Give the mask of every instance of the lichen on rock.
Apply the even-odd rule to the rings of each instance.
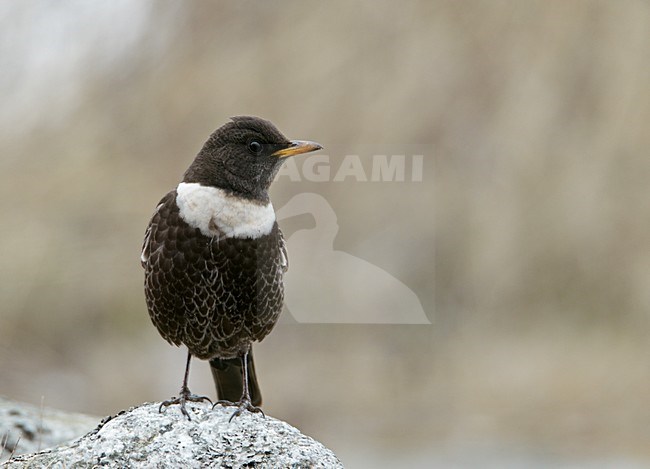
[[[159,403],[149,403],[121,412],[115,416],[104,419],[96,429],[69,444],[37,453],[15,457],[5,463],[8,468],[27,467],[81,467],[90,466],[117,467],[197,468],[202,467],[310,468],[314,467],[333,468],[342,467],[341,463],[330,450],[283,421],[246,412],[229,422],[233,409],[216,406],[213,410],[208,403],[188,403],[187,408],[192,420],[183,417],[176,405],[159,413]]]

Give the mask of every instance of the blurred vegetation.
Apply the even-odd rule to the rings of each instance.
[[[290,137],[312,139],[340,149],[362,144],[430,144],[422,183],[319,183],[283,181],[272,189],[276,208],[303,190],[320,193],[334,206],[340,228],[335,247],[381,266],[417,293],[434,326],[303,325],[285,321],[256,351],[267,413],[286,420],[333,448],[349,465],[387,465],[408,453],[414,465],[443,455],[490,451],[500,457],[529,453],[547,458],[649,461],[650,329],[650,157],[650,7],[644,1],[543,1],[323,2],[176,2],[163,1],[94,3],[4,2],[0,8],[0,122],[0,393],[31,402],[104,415],[146,400],[159,400],[177,392],[185,353],[166,344],[150,324],[144,304],[139,254],[144,228],[158,199],[174,186],[209,133],[233,115],[254,114],[270,119]],[[192,373],[193,392],[213,394],[208,368],[196,362]],[[288,234],[310,223],[299,217],[283,224]]]

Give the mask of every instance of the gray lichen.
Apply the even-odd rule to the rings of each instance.
[[[82,414],[62,411],[13,401],[0,396],[0,462],[8,459],[10,455],[17,455],[31,453],[67,442],[79,437],[97,426],[100,418]]]
[[[189,403],[187,408],[193,420],[186,420],[176,405],[159,413],[158,409],[159,403],[149,403],[124,411],[115,416],[104,419],[96,429],[67,445],[33,454],[18,456],[5,463],[8,468],[25,467],[145,467],[168,468],[188,467],[261,468],[335,468],[343,466],[330,450],[286,423],[272,418],[246,412],[229,422],[233,409],[218,406],[213,409],[206,403]]]

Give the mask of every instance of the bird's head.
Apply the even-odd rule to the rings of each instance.
[[[290,141],[269,121],[257,117],[239,116],[214,131],[184,175],[183,182],[218,187],[248,198],[264,201],[268,200],[268,190],[285,157],[292,156],[321,149],[321,145],[313,142],[296,140]]]

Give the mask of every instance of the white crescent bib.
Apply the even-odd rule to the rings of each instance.
[[[215,187],[205,186],[198,183],[180,183],[176,188],[177,193],[176,202],[179,208],[181,218],[191,226],[200,230],[203,235],[210,237],[257,238],[270,233],[276,220],[274,209],[270,202],[264,205],[228,194],[223,190]]]

